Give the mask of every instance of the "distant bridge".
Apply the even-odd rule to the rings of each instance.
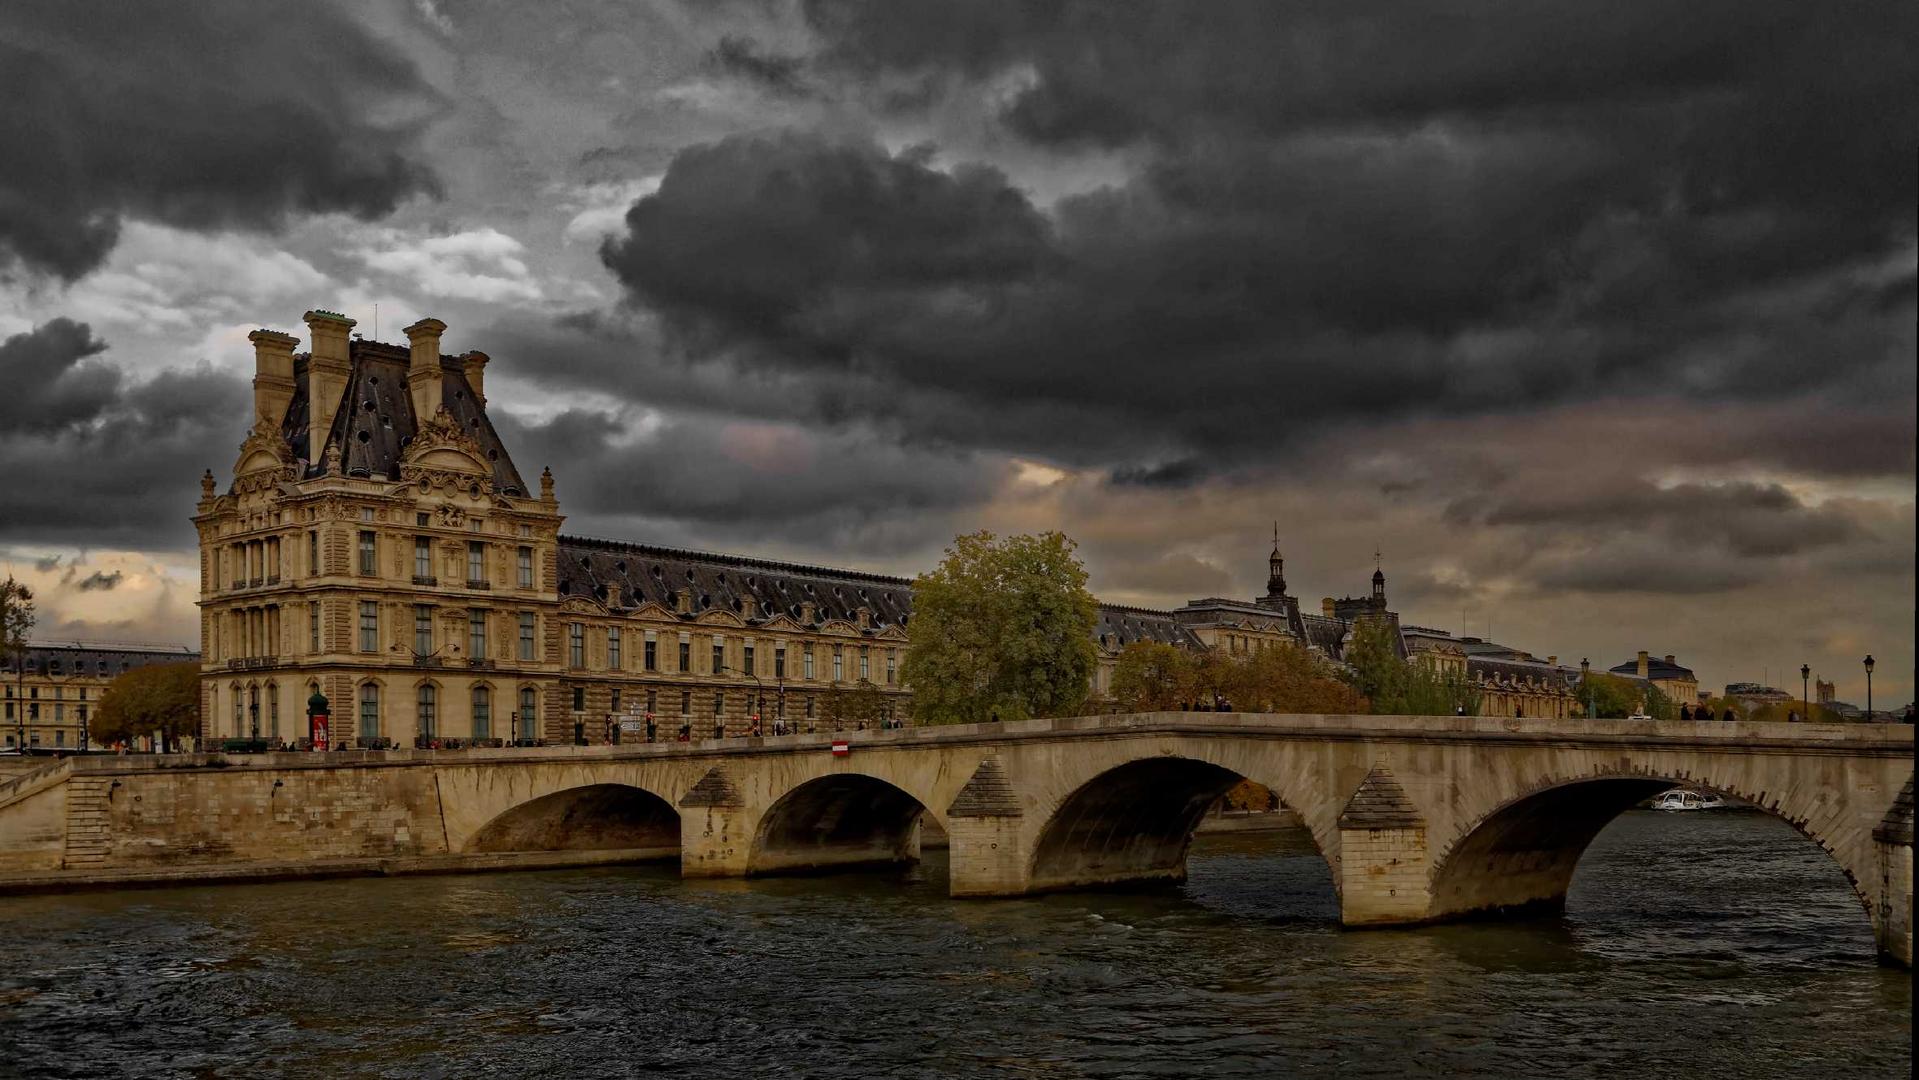
[[[1242,777],[1269,787],[1298,812],[1332,870],[1346,926],[1436,922],[1489,911],[1561,906],[1579,857],[1605,824],[1640,800],[1671,786],[1705,787],[1748,801],[1784,819],[1830,854],[1853,887],[1887,957],[1911,965],[1913,729],[1909,726],[1545,720],[1505,718],[1157,713],[992,724],[611,747],[71,759],[0,785],[0,882],[110,881],[440,869],[678,857],[684,876],[745,876],[913,861],[924,816],[948,832],[953,895],[1004,896],[1125,882],[1183,879],[1190,836],[1209,806]]]

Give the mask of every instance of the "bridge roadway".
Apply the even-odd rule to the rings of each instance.
[[[1242,777],[1267,786],[1299,814],[1331,868],[1347,926],[1404,925],[1561,904],[1580,854],[1612,817],[1675,784],[1717,790],[1780,816],[1830,855],[1852,885],[1888,958],[1911,965],[1913,729],[1908,726],[1544,720],[1511,718],[1156,713],[841,733],[851,752],[836,757],[825,734],[667,744],[420,752],[76,758],[0,784],[0,889],[19,881],[218,877],[279,866],[300,873],[439,869],[676,857],[685,876],[735,876],[817,871],[916,860],[923,816],[949,834],[952,894],[992,896],[1184,877],[1189,838],[1208,806]]]

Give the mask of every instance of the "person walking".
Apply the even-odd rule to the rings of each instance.
[[[1729,705],[1724,711],[1722,719],[1726,722],[1734,722],[1738,719],[1733,709]]]

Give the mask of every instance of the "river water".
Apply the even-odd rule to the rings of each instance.
[[[1867,918],[1829,857],[1780,822],[1761,815],[1632,813],[1607,828],[1581,863],[1564,917],[1398,931],[1341,932],[1327,867],[1301,837],[1211,837],[1196,842],[1186,886],[1001,901],[953,901],[945,895],[943,852],[910,871],[744,882],[684,882],[667,866],[0,898],[0,1075],[309,1077],[488,1076],[887,1077],[1490,1076],[1736,1078],[1909,1076],[1911,975],[1876,965]]]

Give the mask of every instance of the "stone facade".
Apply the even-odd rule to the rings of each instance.
[[[0,746],[33,750],[72,750],[81,747],[84,733],[93,748],[88,723],[109,683],[123,672],[149,664],[197,662],[201,655],[186,647],[112,642],[40,642],[31,644],[20,658],[0,655],[0,703]]]

